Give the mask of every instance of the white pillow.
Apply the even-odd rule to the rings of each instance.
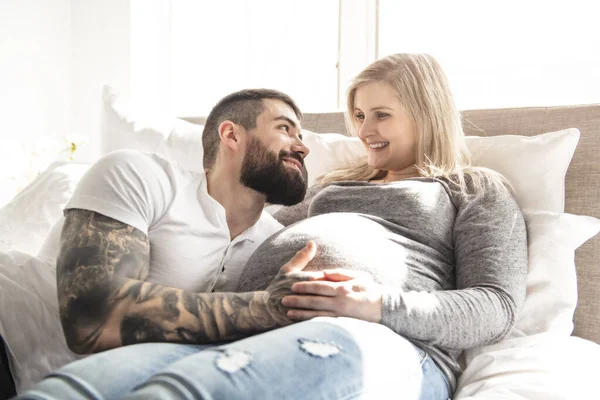
[[[517,202],[522,209],[526,208],[557,212],[564,212],[565,185],[564,181],[566,173],[579,139],[579,131],[574,128],[529,137],[512,135],[483,137],[470,136],[466,138],[468,147],[473,156],[473,161],[475,165],[489,168],[501,173],[508,179],[515,189]],[[358,161],[366,155],[366,151],[359,138],[346,136],[339,134],[318,134],[304,130],[304,141],[311,151],[306,160],[309,186],[313,185],[319,176],[333,169],[342,168]]]
[[[103,110],[101,124],[101,155],[120,149],[130,149],[159,154],[176,162],[191,171],[202,172],[203,155],[202,140],[203,126],[190,123],[181,119],[165,115],[146,114],[134,115],[128,111],[128,105],[123,102],[112,88],[104,85],[103,92]]]
[[[516,201],[522,209],[534,209],[555,212],[563,212],[565,201],[565,176],[579,140],[580,134],[579,129],[572,128],[528,137],[524,136],[508,135],[484,137],[471,136],[466,138],[468,147],[473,157],[474,164],[492,169],[504,175],[514,187],[516,194]]]
[[[56,162],[26,187],[11,201],[0,210],[0,251],[15,250],[30,254],[37,254],[48,234],[52,226],[62,215],[62,209],[70,198],[79,180],[89,167],[88,164],[70,162]]]
[[[528,238],[529,266],[527,276],[527,292],[524,306],[519,315],[513,330],[508,337],[513,338],[548,332],[569,336],[574,328],[573,319],[578,297],[575,261],[575,250],[600,231],[600,220],[590,216],[584,216],[562,213],[524,210],[523,214],[526,222]]]

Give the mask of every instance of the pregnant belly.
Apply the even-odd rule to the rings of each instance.
[[[311,239],[317,243],[317,254],[305,270],[318,270],[332,268],[342,268],[367,271],[372,274],[376,281],[390,287],[404,287],[407,274],[406,262],[407,253],[404,247],[395,240],[396,236],[375,221],[354,213],[333,213],[315,216],[301,221],[286,228],[267,239],[253,254],[243,270],[238,290],[243,291],[264,290],[275,276],[281,267],[288,261]]]

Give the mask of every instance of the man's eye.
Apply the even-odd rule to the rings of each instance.
[[[283,125],[279,126],[279,128],[284,130],[289,133],[290,129],[291,128],[287,125]]]

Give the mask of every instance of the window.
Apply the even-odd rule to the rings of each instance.
[[[206,115],[216,101],[231,92],[250,87],[264,87],[278,89],[290,95],[296,100],[303,111],[319,111],[335,108],[337,100],[338,1],[250,0],[207,1],[183,0],[172,0],[171,5],[171,74],[173,111],[178,115]]]
[[[600,31],[597,26],[597,14],[594,2],[581,0],[563,1],[521,0],[508,0],[492,2],[472,0],[448,1],[431,0],[413,1],[379,0],[379,56],[400,52],[428,52],[439,61],[447,74],[460,109],[536,106],[600,103]]]
[[[514,107],[600,103],[600,32],[596,25],[593,2],[584,0],[558,1],[526,0],[508,0],[493,2],[473,0],[304,0],[230,0],[222,1],[170,0],[131,0],[131,98],[145,109],[168,109],[177,116],[206,115],[217,100],[231,92],[248,87],[266,87],[278,89],[291,95],[305,112],[333,111],[344,107],[345,91],[352,78],[365,67],[379,57],[398,52],[426,52],[432,54],[442,65],[448,75],[459,109]]]

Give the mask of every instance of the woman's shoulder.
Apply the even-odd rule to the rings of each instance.
[[[492,170],[484,168],[473,168],[461,174],[454,174],[449,177],[437,178],[446,184],[454,194],[464,197],[475,197],[495,195],[512,195],[512,188],[509,182],[500,174]]]
[[[495,208],[504,209],[508,208],[512,210],[518,207],[514,198],[513,190],[509,182],[501,175],[493,171],[481,168],[475,169],[475,168],[459,176],[453,176],[439,179],[445,183],[448,191],[458,209],[470,208],[475,205],[484,207],[487,209]]]

